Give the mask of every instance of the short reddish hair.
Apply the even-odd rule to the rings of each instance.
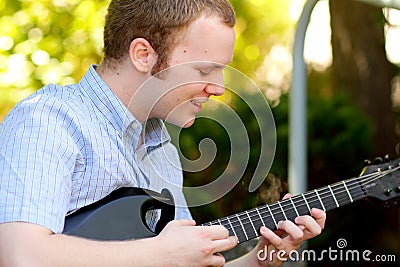
[[[104,30],[104,61],[107,65],[112,66],[119,63],[125,59],[128,54],[130,43],[137,38],[144,38],[151,44],[158,56],[158,60],[154,70],[158,71],[168,67],[168,63],[170,52],[174,49],[181,39],[179,35],[189,24],[202,15],[216,15],[220,17],[223,23],[231,27],[235,26],[235,14],[232,6],[228,0],[112,0],[108,8]]]

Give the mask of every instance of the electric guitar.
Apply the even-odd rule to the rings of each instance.
[[[312,208],[317,208],[328,211],[365,198],[373,198],[384,202],[386,206],[400,206],[400,159],[365,167],[360,176],[339,182],[282,200],[212,221],[202,225],[222,225],[228,229],[230,234],[237,236],[239,243],[247,241],[260,236],[259,230],[262,225],[276,231],[278,222],[282,220],[293,220],[298,216],[309,214]],[[174,220],[174,212],[173,199],[170,193],[166,190],[161,193],[135,188],[120,188],[101,200],[83,208],[76,212],[66,217],[63,233],[98,240],[124,240],[151,237],[157,235],[169,221]],[[161,210],[161,215],[154,232],[146,223],[146,213],[156,209]]]

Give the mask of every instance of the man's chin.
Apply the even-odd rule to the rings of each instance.
[[[184,120],[181,118],[177,118],[173,119],[172,117],[168,117],[164,120],[167,122],[181,128],[187,128],[191,127],[194,123],[195,121],[195,117],[189,118],[191,119]]]
[[[195,120],[194,118],[190,120],[183,125],[182,128],[188,128],[192,126],[194,124]]]

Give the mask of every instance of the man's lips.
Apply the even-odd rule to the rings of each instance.
[[[208,100],[208,98],[195,98],[197,99],[192,99],[190,102],[195,105],[199,107],[204,103],[206,103]]]

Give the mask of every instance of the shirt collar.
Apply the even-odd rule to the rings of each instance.
[[[79,83],[83,91],[93,103],[95,107],[113,126],[116,130],[120,132],[121,136],[130,128],[134,128],[134,135],[137,136],[141,134],[142,130],[142,126],[138,120],[133,115],[102,79],[96,71],[96,65],[92,65],[86,73]],[[151,119],[146,121],[144,131],[144,143],[145,147],[154,147],[164,143],[170,141],[170,136],[162,120],[160,119]]]
[[[153,146],[153,147],[163,143],[166,142],[170,141],[170,136],[162,120],[158,119],[151,119],[146,121],[144,129],[144,143],[148,146]]]

